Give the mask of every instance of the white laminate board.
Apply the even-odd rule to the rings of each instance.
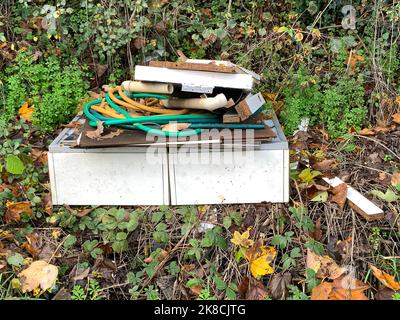
[[[221,87],[237,89],[241,89],[249,91],[253,88],[253,76],[246,74],[235,74],[201,71],[183,70],[144,66],[135,66],[135,80],[140,81],[162,82],[166,83],[183,84],[196,86],[213,87]]]
[[[52,198],[53,204],[58,205],[66,204],[71,205],[156,205],[169,204],[168,183],[168,173],[166,169],[166,153],[162,153],[163,163],[150,163],[146,157],[146,153],[54,153],[49,155],[49,166],[52,191]]]

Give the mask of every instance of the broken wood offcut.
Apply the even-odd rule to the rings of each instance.
[[[237,73],[237,69],[234,67],[214,64],[212,63],[207,64],[195,63],[180,62],[162,61],[150,61],[148,66],[155,67],[184,70],[203,71],[213,72],[228,73]]]
[[[368,221],[380,220],[384,218],[384,214],[383,210],[382,210],[369,200],[360,193],[353,188],[347,184],[347,198],[349,202],[350,207],[362,216]],[[322,179],[330,185],[330,186],[335,187],[345,182],[340,179],[341,178],[336,177],[331,179],[324,177]]]

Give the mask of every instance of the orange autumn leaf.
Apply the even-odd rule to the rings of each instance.
[[[395,187],[398,187],[396,186],[400,185],[400,171],[394,173],[391,179],[391,185]]]
[[[354,73],[355,69],[357,62],[359,62],[364,61],[364,57],[360,55],[354,54],[352,54],[350,60],[349,59],[349,64],[351,68],[351,69]]]
[[[29,102],[27,101],[19,108],[18,112],[19,116],[27,121],[32,121],[32,115],[34,111],[34,106],[29,106]]]
[[[312,289],[311,298],[311,300],[329,300],[330,295],[333,289],[332,283],[330,282],[322,282],[317,286]]]
[[[337,203],[342,210],[346,201],[347,195],[347,184],[343,183],[331,189],[332,194],[331,201]]]
[[[360,135],[365,135],[363,136],[371,135],[375,135],[375,131],[371,129],[365,128],[360,131],[359,132]]]
[[[361,281],[352,277],[351,275],[346,275],[336,279],[332,282],[323,282],[317,286],[313,288],[311,296],[311,300],[368,300],[368,299],[364,292],[370,287]]]
[[[385,272],[384,272],[372,265],[370,265],[371,270],[372,270],[374,275],[382,284],[391,289],[396,291],[400,290],[400,283],[396,281],[394,277]]]
[[[7,210],[4,216],[4,220],[7,224],[8,223],[13,221],[18,222],[21,220],[21,214],[24,213],[31,215],[32,213],[32,209],[29,201],[18,202],[16,203],[8,201],[7,200],[6,206]]]
[[[393,121],[398,124],[400,124],[400,113],[395,113],[397,114],[392,115]]]
[[[333,259],[328,256],[320,256],[316,254],[311,250],[307,248],[306,267],[312,269],[316,272],[316,277],[321,279],[328,278],[333,280],[339,278],[342,274],[346,272],[346,269],[339,266]]]

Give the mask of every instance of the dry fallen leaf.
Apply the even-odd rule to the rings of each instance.
[[[198,296],[201,292],[203,290],[203,286],[199,284],[200,285],[195,285],[191,287],[190,286],[190,290],[191,294]]]
[[[22,244],[21,247],[27,251],[33,256],[31,257],[37,257],[41,251],[42,244],[42,240],[38,233],[32,233],[27,235],[26,236],[27,241]]]
[[[247,277],[247,290],[245,295],[245,299],[248,300],[265,300],[268,296],[266,289],[262,282],[252,279],[248,279]]]
[[[329,300],[369,300],[365,295],[364,291],[370,287],[368,285],[359,280],[354,278],[350,275],[346,275],[334,280],[332,284],[333,288]]]
[[[181,131],[187,129],[190,125],[190,123],[183,123],[171,122],[167,124],[162,126],[162,131],[176,132]]]
[[[46,290],[52,287],[55,283],[57,279],[58,273],[58,269],[56,266],[49,264],[46,261],[40,260],[33,262],[28,268],[19,273],[19,277],[22,285],[22,289],[23,293],[32,291],[40,287],[42,290]]]
[[[246,248],[253,246],[254,242],[253,240],[249,239],[250,233],[249,234],[250,229],[249,227],[246,231],[241,234],[237,231],[235,231],[233,237],[230,241],[234,244],[241,247]]]
[[[312,165],[313,169],[320,171],[326,171],[331,170],[337,167],[337,163],[335,159],[324,159],[323,161],[317,162]]]
[[[400,171],[394,173],[391,179],[391,185],[395,187],[399,185],[400,185]]]
[[[352,54],[350,58],[349,63],[351,70],[354,74],[355,70],[355,69],[357,62],[364,61],[364,57],[360,55],[354,54]]]
[[[346,269],[339,266],[337,264],[333,259],[328,256],[319,256],[309,249],[307,249],[306,267],[313,269],[316,273],[316,277],[321,279],[328,278],[333,280],[339,278],[342,274],[346,272]]]
[[[32,148],[31,152],[30,152],[32,156],[34,161],[37,161],[45,165],[47,164],[47,159],[48,159],[47,155],[47,151],[35,148]]]
[[[367,136],[370,135],[374,135],[376,134],[374,130],[366,128],[365,128],[358,132],[361,135]]]
[[[337,203],[342,210],[346,201],[347,195],[347,184],[343,183],[339,185],[333,188],[332,187],[331,193],[333,194],[331,198],[331,201]]]
[[[270,264],[276,257],[276,250],[272,247],[261,246],[259,249],[260,251],[256,254],[252,253],[252,249],[246,250],[245,255],[246,259],[250,262],[250,270],[254,278],[258,278],[264,275],[271,274],[275,271]]]
[[[117,131],[113,131],[107,134],[103,135],[104,129],[103,123],[102,121],[98,121],[96,130],[86,132],[86,136],[91,139],[101,141],[99,140],[110,139],[117,136],[119,136],[122,132],[122,130],[118,129]]]
[[[274,274],[271,279],[268,286],[272,298],[276,300],[281,299],[285,299],[288,294],[288,290],[287,288],[290,283],[291,283],[292,275],[288,272],[287,272],[283,274]]]
[[[344,240],[340,240],[336,243],[337,249],[341,255],[343,259],[349,256],[350,256],[352,247],[353,240],[352,242],[352,237],[350,236]]]
[[[308,232],[308,235],[312,238],[317,241],[320,241],[322,237],[321,224],[321,217],[319,217],[316,222],[315,225],[315,230],[311,232]]]
[[[27,121],[31,121],[32,119],[32,115],[34,111],[34,106],[29,106],[29,102],[27,101],[19,108],[18,112],[19,116]]]
[[[400,290],[400,283],[396,281],[394,277],[383,271],[382,271],[374,266],[372,265],[370,265],[371,270],[372,270],[374,275],[382,284],[388,288],[393,290],[398,291]]]
[[[392,115],[393,121],[398,124],[400,124],[400,113],[395,113],[397,114]],[[400,103],[399,104],[400,106]]]
[[[27,215],[32,215],[32,209],[29,201],[18,202],[16,203],[8,201],[7,200],[6,206],[7,210],[4,216],[4,220],[7,224],[13,221],[18,222],[21,220],[21,214],[24,213],[29,214]]]
[[[382,181],[386,179],[386,173],[384,172],[379,172],[378,177],[379,180]]]
[[[321,283],[312,289],[311,298],[311,300],[329,300],[330,295],[333,289],[332,283],[330,282],[323,282]]]

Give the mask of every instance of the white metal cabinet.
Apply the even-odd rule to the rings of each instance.
[[[234,150],[230,156],[233,162],[215,161],[212,154],[205,155],[201,151],[189,153],[192,161],[185,161],[185,155],[171,145],[158,147],[156,156],[153,148],[149,156],[147,146],[88,149],[72,148],[68,146],[68,138],[74,129],[65,129],[53,142],[49,147],[48,160],[53,205],[167,205],[237,203],[283,202],[289,201],[289,157],[288,144],[280,128],[278,121],[275,118],[267,123],[278,135],[270,142],[261,144],[251,153],[246,155],[246,151]],[[227,157],[223,152],[217,151],[213,154],[216,158]]]
[[[211,162],[204,164],[189,164],[181,163],[179,157],[183,156],[178,153],[169,153],[169,160],[171,191],[171,200],[173,205],[200,204],[241,203],[259,203],[264,201],[271,202],[288,202],[288,183],[287,179],[288,159],[288,150],[255,150],[253,156],[247,161],[239,161],[239,163],[223,164],[225,163],[215,164]],[[201,157],[200,151],[197,157]]]
[[[52,199],[53,205],[166,205],[170,203],[169,195],[167,157],[166,148],[157,148],[157,155],[150,155],[154,157],[149,161],[146,147],[128,147],[89,149],[77,149],[66,146],[66,142],[71,130],[66,129],[57,137],[49,147],[48,160]],[[158,161],[150,161],[156,159]]]
[[[188,155],[178,149],[169,149],[168,156],[170,180],[171,200],[172,205],[201,204],[244,203],[274,202],[281,203],[289,201],[289,156],[288,143],[275,116],[272,120],[266,122],[278,135],[272,141],[262,144],[254,150],[236,150],[232,149],[227,158],[223,158],[223,153],[215,152],[215,158],[211,155],[205,156],[200,149],[196,154],[190,152],[191,162]]]

